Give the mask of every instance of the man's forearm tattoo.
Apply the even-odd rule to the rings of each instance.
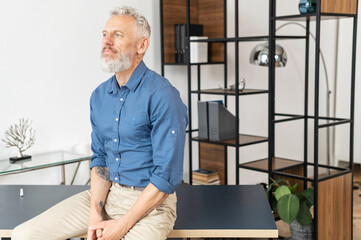
[[[104,205],[103,202],[104,201],[100,201],[98,204],[101,209],[102,209]]]
[[[110,180],[109,175],[109,171],[107,167],[97,167],[97,171],[96,172],[99,176],[105,180],[109,181]]]

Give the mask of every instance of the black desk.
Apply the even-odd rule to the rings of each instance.
[[[175,224],[174,229],[168,237],[172,238],[203,237],[212,237],[265,238],[278,237],[278,231],[262,186],[250,185],[228,186],[182,186],[177,189],[178,202],[177,205],[177,211],[178,217]],[[89,189],[89,186],[61,186],[5,185],[0,185],[0,237],[10,237],[12,229],[19,224],[33,217],[66,198],[84,190]],[[20,188],[24,188],[24,196],[20,198],[19,194]]]

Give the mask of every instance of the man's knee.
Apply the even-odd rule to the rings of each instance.
[[[29,239],[29,236],[33,236],[32,232],[31,234],[32,229],[30,228],[25,224],[22,224],[13,229],[11,237],[11,240],[25,240]]]

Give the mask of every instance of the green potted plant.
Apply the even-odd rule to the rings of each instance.
[[[297,187],[297,183],[292,186],[289,181],[281,178],[275,180],[271,178],[272,182],[269,186],[266,191],[268,197],[271,197],[271,202],[270,200],[272,210],[277,213],[281,220],[289,224],[290,224],[291,234],[293,239],[297,240],[310,239],[314,239],[312,234],[313,230],[312,217],[310,210],[311,207],[314,203],[314,193],[313,188],[307,188],[301,193],[296,192]]]

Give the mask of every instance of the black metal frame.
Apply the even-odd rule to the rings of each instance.
[[[187,65],[188,92],[188,100],[189,128],[187,132],[189,137],[189,181],[192,185],[192,141],[204,142],[223,145],[225,146],[225,168],[226,184],[228,183],[227,178],[227,147],[230,146],[236,147],[236,184],[239,184],[239,169],[242,168],[267,173],[272,177],[276,175],[288,177],[304,181],[304,188],[307,188],[307,182],[312,182],[315,190],[315,204],[314,208],[318,209],[318,183],[335,177],[351,173],[353,178],[353,160],[355,88],[356,54],[357,22],[358,1],[356,8],[356,14],[339,14],[321,13],[321,0],[317,0],[317,6],[316,13],[303,14],[283,16],[276,16],[276,0],[269,0],[269,32],[268,36],[255,36],[239,37],[238,28],[238,0],[235,0],[235,37],[227,38],[227,0],[223,0],[224,4],[224,38],[218,38],[203,40],[194,40],[190,41],[188,32],[190,21],[190,0],[187,0],[187,36],[186,43],[189,50],[190,42],[220,42],[224,43],[224,62],[194,63],[190,63],[190,54],[188,54],[188,63],[164,63],[163,36],[163,1],[160,0],[161,28],[161,69],[163,77],[164,75],[164,65]],[[274,55],[275,51],[275,43],[277,39],[305,39],[305,70],[304,115],[280,113],[275,113],[275,60],[271,57],[268,69],[268,90],[257,90],[254,92],[243,92],[238,90],[239,78],[239,43],[247,41],[268,41],[269,46],[270,56]],[[239,144],[239,139],[236,135],[235,144],[202,140],[192,136],[193,132],[198,131],[198,129],[192,129],[192,94],[197,94],[199,101],[201,98],[201,94],[223,95],[226,108],[228,101],[227,96],[235,96],[236,118],[236,134],[239,135],[239,96],[253,94],[268,94],[268,137],[261,140],[243,144]],[[320,58],[319,54],[320,50],[321,20],[336,19],[341,19],[344,18],[353,18],[353,32],[351,78],[350,119],[325,117],[319,115],[319,76]],[[275,156],[275,126],[276,124],[295,120],[304,120],[304,154],[303,161],[295,162],[295,164],[281,169],[272,169],[272,160]],[[341,124],[350,124],[350,163],[349,168],[343,168],[319,164],[318,151],[318,141],[319,129],[335,126]],[[235,82],[236,90],[228,92],[214,91],[216,89],[201,90],[201,79],[200,70],[202,65],[217,64],[224,64],[224,87],[227,87],[227,43],[235,43]],[[239,164],[239,147],[260,143],[268,142],[268,170],[248,166],[247,163],[255,162],[259,160],[248,162],[243,164]],[[309,44],[310,26],[310,21],[314,21],[316,26],[315,65],[314,114],[310,116],[308,110],[309,98],[309,58],[310,48]],[[276,30],[275,26],[277,21],[304,21],[306,24],[305,36],[298,36],[276,35]],[[308,162],[308,121],[313,119],[314,123],[314,163]],[[192,90],[191,85],[191,66],[197,66],[197,90]],[[303,166],[304,170],[304,175],[300,176],[283,172],[281,171],[299,166]],[[318,176],[319,167],[340,171],[339,172],[323,177]],[[318,218],[317,210],[314,210],[314,228],[316,232],[315,236],[317,240]],[[314,166],[313,178],[308,177],[307,170],[307,166]],[[335,121],[330,123],[320,124],[320,120]],[[276,116],[282,117],[286,118],[276,120]],[[351,227],[351,237],[352,235],[352,225]]]

